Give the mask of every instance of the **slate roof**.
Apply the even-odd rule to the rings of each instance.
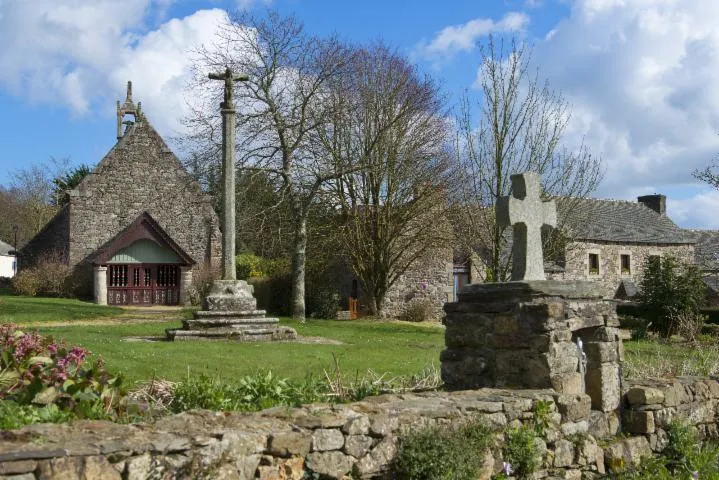
[[[14,250],[14,248],[10,245],[2,241],[0,241],[0,255],[10,255],[10,252]]]
[[[719,231],[715,230],[691,230],[687,231],[694,236],[696,242],[695,249],[695,262],[703,267],[704,270],[719,270]]]
[[[584,199],[561,197],[556,199],[559,219],[566,218],[564,227],[570,232],[571,237],[578,240],[603,241],[618,243],[683,244],[691,244],[695,241],[692,233],[680,228],[669,219],[666,215],[662,215],[639,202],[596,199]]]

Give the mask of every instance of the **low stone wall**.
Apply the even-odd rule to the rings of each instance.
[[[379,396],[349,405],[312,405],[299,408],[279,407],[252,414],[196,411],[165,417],[151,424],[120,425],[102,421],[81,421],[66,425],[41,424],[0,433],[0,479],[31,480],[62,479],[172,479],[176,478],[300,480],[308,470],[330,478],[392,478],[390,471],[400,435],[420,426],[455,423],[480,415],[499,432],[532,421],[538,401],[549,406],[547,435],[537,446],[544,459],[536,478],[600,478],[611,467],[624,466],[665,448],[667,441],[666,426],[674,417],[688,422],[705,438],[719,438],[716,409],[719,402],[719,382],[709,378],[682,378],[673,380],[633,382],[625,385],[620,413],[592,411],[589,395],[560,394],[552,390],[518,390],[488,389]],[[503,460],[499,448],[486,456],[483,480],[500,471]],[[621,430],[626,435],[614,439]]]
[[[634,457],[649,455],[653,452],[661,452],[667,445],[666,427],[674,419],[680,420],[695,428],[700,438],[719,439],[719,433],[717,428],[719,396],[719,382],[712,378],[692,377],[684,377],[673,379],[633,381],[624,383],[622,431],[633,436],[630,442]],[[607,463],[611,466],[616,458],[621,456],[622,445],[619,443],[607,451]]]
[[[566,395],[547,390],[528,390],[516,391],[485,389],[475,391],[380,396],[349,405],[316,405],[299,408],[277,408],[251,414],[193,411],[160,419],[154,424],[121,425],[97,421],[81,421],[71,425],[36,425],[2,434],[0,442],[0,474],[20,480],[65,478],[93,479],[200,478],[235,479],[301,479],[306,469],[333,478],[343,478],[352,471],[355,478],[388,478],[388,469],[396,455],[398,435],[414,427],[455,422],[482,414],[490,424],[499,430],[532,420],[536,401],[548,402],[550,424],[546,441],[538,445],[544,456],[543,474],[560,474],[563,479],[603,473],[603,452],[588,432],[590,400],[586,395]],[[501,452],[494,452],[485,460],[485,479],[502,468]]]

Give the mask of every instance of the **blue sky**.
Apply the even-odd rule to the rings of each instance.
[[[323,36],[334,32],[347,40],[363,42],[380,38],[407,54],[423,70],[440,79],[452,100],[475,84],[478,65],[477,45],[491,32],[513,34],[534,44],[534,59],[540,73],[573,104],[573,115],[564,139],[569,149],[582,142],[603,159],[606,175],[596,197],[632,200],[638,195],[657,192],[667,194],[670,217],[684,227],[719,228],[719,192],[696,182],[690,173],[717,160],[719,146],[719,31],[714,23],[719,16],[719,2],[706,0],[448,0],[441,2],[426,0],[365,0],[361,2],[309,0],[0,0],[0,145],[0,184],[8,184],[11,171],[54,158],[70,157],[73,164],[95,164],[115,142],[114,101],[123,98],[125,81],[133,80],[135,100],[142,100],[145,113],[163,136],[182,135],[181,119],[185,113],[184,84],[188,74],[188,51],[194,46],[210,42],[226,11],[249,9],[261,11],[268,5],[284,13],[295,13],[309,31]]]

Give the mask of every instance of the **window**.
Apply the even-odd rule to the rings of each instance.
[[[594,275],[598,275],[599,273],[599,254],[591,253],[589,253],[589,273]]]
[[[621,274],[626,275],[632,274],[631,273],[631,258],[629,254],[621,254],[620,257]]]

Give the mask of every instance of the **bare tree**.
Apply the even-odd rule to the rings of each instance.
[[[57,159],[52,157],[47,161],[11,172],[10,177],[10,185],[4,188],[0,186],[0,237],[12,244],[15,239],[14,227],[17,226],[17,236],[18,246],[22,245],[40,231],[45,225],[58,211],[58,206],[62,205],[58,199],[65,193],[56,188],[60,181],[69,175],[70,169],[70,158]]]
[[[450,147],[444,100],[437,85],[430,77],[422,75],[404,58],[380,43],[353,54],[348,74],[334,82],[330,97],[332,119],[327,128],[314,132],[318,142],[340,171],[355,170],[339,177],[332,184],[329,203],[338,206],[342,219],[339,235],[343,251],[369,300],[373,314],[381,314],[386,292],[419,259],[451,241],[449,228],[442,228],[445,208]]]
[[[719,189],[719,163],[714,163],[713,165],[701,170],[698,169],[693,172],[693,176],[699,180],[704,182],[716,189]]]
[[[584,144],[573,152],[561,147],[561,140],[571,116],[570,106],[560,93],[551,90],[546,82],[540,82],[538,75],[530,70],[531,51],[524,45],[512,40],[508,49],[503,40],[497,43],[491,35],[486,46],[482,46],[479,80],[481,87],[481,97],[475,102],[479,110],[478,121],[473,116],[474,103],[465,93],[457,120],[458,128],[456,150],[464,175],[461,194],[458,200],[465,250],[477,251],[487,260],[487,281],[498,281],[506,278],[510,261],[505,252],[505,230],[495,222],[494,207],[498,198],[510,193],[510,175],[526,171],[533,171],[541,174],[546,195],[574,198],[585,197],[595,190],[602,178],[600,160],[592,155]]]
[[[307,242],[307,220],[315,198],[324,183],[343,173],[324,163],[322,157],[317,157],[308,142],[311,132],[328,122],[329,110],[324,98],[328,82],[342,74],[347,58],[347,49],[335,38],[323,39],[305,34],[302,24],[293,17],[283,17],[271,11],[265,17],[259,18],[246,13],[232,18],[221,28],[215,45],[201,48],[195,63],[196,76],[195,92],[202,90],[215,92],[214,96],[205,97],[198,92],[193,116],[187,121],[194,133],[195,146],[202,145],[204,153],[195,155],[195,159],[215,159],[219,142],[216,109],[220,92],[205,80],[207,71],[227,66],[249,76],[249,81],[239,83],[235,90],[239,113],[237,121],[239,166],[247,172],[263,172],[273,184],[278,186],[279,201],[288,203],[293,219],[292,287],[292,314],[295,319],[305,320],[305,266]]]

